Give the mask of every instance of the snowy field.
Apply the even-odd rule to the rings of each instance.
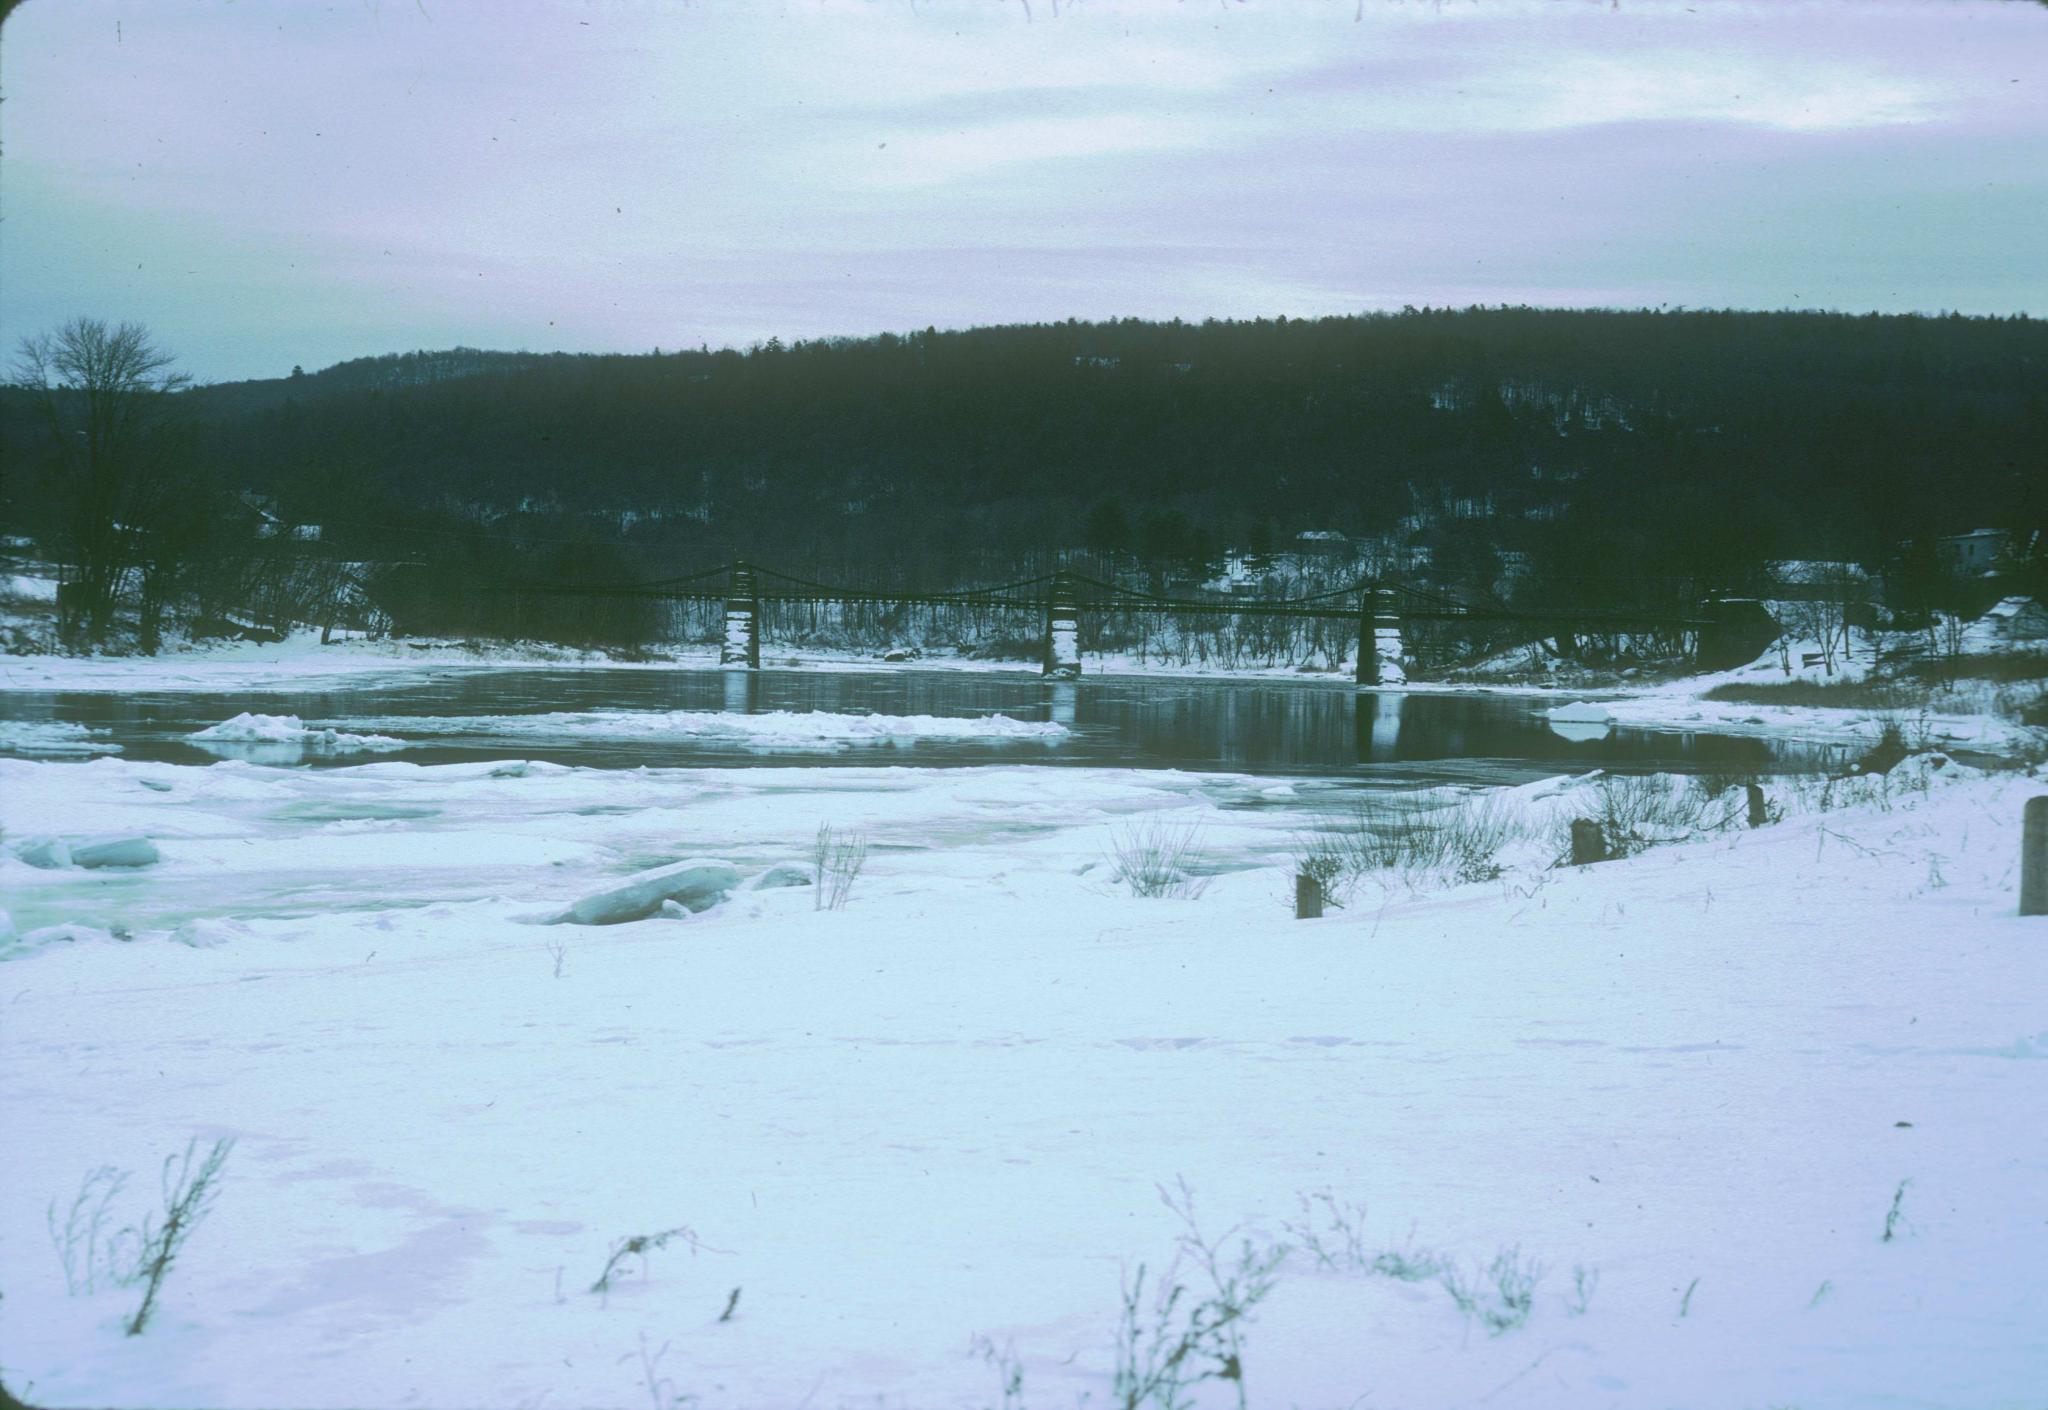
[[[39,758],[0,759],[0,820],[9,848],[144,835],[161,858],[147,867],[0,865],[15,940],[0,971],[9,1173],[0,1193],[0,1378],[33,1404],[1049,1407],[1122,1404],[1117,1380],[1217,1295],[1161,1190],[1185,1187],[1226,1282],[1247,1241],[1272,1290],[1225,1333],[1242,1374],[1195,1384],[1196,1404],[1272,1406],[2039,1406],[2048,1375],[2048,921],[2013,916],[2020,806],[2043,782],[1914,759],[1882,785],[1771,784],[1781,818],[1583,869],[1554,866],[1562,821],[1592,805],[1597,779],[1497,791],[1487,806],[1532,821],[1492,879],[1369,879],[1323,921],[1291,919],[1291,854],[1344,797],[1333,785],[1229,775],[1033,767],[600,770],[525,763],[422,765],[372,756],[338,769]],[[143,1335],[123,1336],[138,1288],[68,1289],[50,1231],[97,1167],[135,1172],[106,1212],[110,1231],[158,1209],[158,1167],[194,1139],[237,1142]],[[540,923],[631,875],[694,857],[730,864],[738,883],[724,903],[610,926]],[[1199,897],[1143,898],[1115,878],[1115,843],[1152,824],[1189,825]],[[838,910],[813,885],[752,889],[781,863],[805,869],[821,823],[870,847]],[[675,1232],[592,1292],[619,1240]],[[1134,1361],[1120,1295],[1143,1267]]]

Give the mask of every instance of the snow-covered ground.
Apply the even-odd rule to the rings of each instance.
[[[0,656],[0,690],[274,690],[390,675],[507,668],[706,669],[719,666],[718,649],[710,645],[670,645],[648,658],[620,657],[541,642],[486,642],[350,637],[321,644],[318,631],[302,630],[277,643],[228,642],[176,643],[157,656],[46,653]],[[886,663],[878,653],[812,648],[792,650],[770,644],[763,649],[763,666],[842,671],[929,670],[1039,674],[1040,662],[939,654]],[[1199,678],[1272,679],[1325,678],[1350,682],[1350,671],[1304,671],[1285,666],[1178,665],[1122,653],[1088,653],[1083,667],[1090,674],[1137,674]]]
[[[354,637],[322,645],[318,631],[302,630],[277,643],[219,642],[168,650],[156,656],[35,654],[0,656],[0,691],[150,691],[287,690],[428,672],[469,671],[522,666],[562,669],[576,667],[675,669],[679,661],[620,661],[600,653],[529,643],[479,645]],[[715,666],[717,656],[708,649],[683,657],[683,665]]]
[[[1820,685],[1866,681],[1872,677],[1870,648],[1859,638],[1856,651],[1827,665],[1814,642],[1796,642],[1768,651],[1747,666],[1694,676],[1601,699],[1618,723],[1646,728],[1738,734],[1797,734],[1807,738],[1873,738],[1890,724],[1919,744],[1998,751],[2038,748],[2048,735],[1993,710],[1997,688],[1987,681],[1963,682],[1945,691],[1930,693],[1930,705],[1920,708],[1833,707],[1708,700],[1704,696],[1721,686],[1769,687],[1794,682]]]
[[[8,603],[53,605],[58,601],[57,581],[53,578],[10,572],[0,573],[0,602]]]
[[[1887,725],[1898,725],[1916,744],[1998,752],[2039,746],[2044,732],[1983,710],[1964,713],[1924,710],[1779,705],[1702,699],[1703,688],[1687,681],[1683,690],[1666,690],[1599,698],[1618,724],[1661,731],[1790,736],[1814,740],[1875,740]]]
[[[1210,1242],[1294,1245],[1240,1336],[1244,1392],[1260,1406],[2037,1406],[2047,1377],[2048,921],[2013,916],[2020,809],[2042,780],[1911,761],[1886,783],[1771,785],[1785,819],[1574,871],[1538,835],[1492,880],[1448,888],[1366,885],[1323,921],[1291,920],[1290,851],[1339,790],[1228,775],[1019,767],[605,770],[526,764],[193,767],[115,759],[0,762],[0,820],[8,843],[147,835],[162,860],[138,870],[0,866],[18,943],[0,969],[0,1120],[10,1139],[0,1210],[0,1378],[34,1404],[1049,1407],[1114,1404],[1121,1284],[1146,1267],[1142,1316],[1186,1226],[1158,1192],[1184,1179]],[[68,1292],[46,1224],[102,1164],[136,1172],[108,1209],[115,1228],[155,1209],[162,1158],[227,1135],[238,1142],[143,1335],[122,1336],[137,1288]],[[626,875],[692,856],[731,861],[743,888],[704,914],[599,927],[537,923]],[[1383,1252],[1469,1271],[1510,1249],[1542,1268],[1524,1324],[1494,1334],[1433,1279],[1370,1272]],[[1114,880],[1110,852],[1150,820],[1189,825],[1208,888],[1196,899],[1142,899]],[[815,909],[816,888],[744,889],[777,862],[805,862],[820,823],[871,844],[843,910]],[[1584,780],[1494,795],[1549,827],[1597,802]],[[685,1228],[598,1294],[589,1292],[619,1239]],[[1183,1257],[1172,1324],[1208,1292],[1207,1273]],[[1210,1381],[1202,1404],[1236,1404],[1234,1384]]]

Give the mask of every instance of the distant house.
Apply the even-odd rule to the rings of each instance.
[[[1293,546],[1295,552],[1305,556],[1334,557],[1349,555],[1352,551],[1350,539],[1342,532],[1326,530],[1309,530],[1297,534]]]
[[[1950,572],[1970,576],[1978,576],[1993,570],[1997,559],[2008,547],[2012,536],[2008,531],[1997,529],[1979,529],[1965,533],[1945,536],[1936,540],[1936,555],[1943,568]]]

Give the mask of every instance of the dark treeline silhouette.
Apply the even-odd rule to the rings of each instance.
[[[270,497],[283,521],[322,525],[322,554],[414,565],[410,592],[428,597],[506,578],[587,583],[659,577],[743,556],[831,580],[940,586],[989,578],[1081,548],[1111,560],[1190,570],[1228,549],[1276,550],[1309,529],[1426,545],[1435,582],[1490,591],[1507,553],[1518,561],[1516,597],[1534,604],[1677,603],[1709,586],[1746,587],[1769,559],[1831,557],[1882,563],[1909,537],[2048,520],[2048,323],[2031,319],[1488,308],[1297,320],[1060,323],[634,355],[421,352],[353,361],[307,375],[198,388],[179,397],[196,425],[194,483]],[[22,492],[38,426],[14,400],[6,405],[9,517],[35,528],[36,497]]]

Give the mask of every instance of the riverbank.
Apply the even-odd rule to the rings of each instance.
[[[2048,945],[2012,911],[2021,806],[2042,781],[1921,757],[1866,783],[1771,780],[1764,828],[1712,815],[1708,831],[1594,868],[1557,867],[1557,823],[1605,807],[1597,778],[1491,793],[1519,839],[1466,879],[1401,868],[1363,879],[1324,920],[1291,920],[1293,853],[1320,805],[1305,788],[1226,775],[1029,769],[616,770],[376,762],[340,769],[0,761],[0,821],[8,838],[146,834],[161,860],[120,873],[0,862],[21,925],[51,929],[0,967],[13,1167],[0,1192],[0,1377],[32,1404],[663,1404],[1102,1404],[1155,1325],[1172,1341],[1213,1289],[1190,1234],[1236,1269],[1243,1239],[1272,1277],[1233,1350],[1253,1405],[1653,1405],[2024,1406],[2040,1382],[2048,1129],[2013,1117],[2048,1102]],[[124,1337],[135,1288],[72,1287],[47,1228],[99,1166],[137,1172],[107,1211],[113,1229],[153,1209],[163,1157],[230,1137],[217,1200],[167,1279],[150,1329]],[[733,865],[741,888],[704,913],[602,926],[536,924],[627,874],[690,856]],[[869,846],[837,909],[811,885],[749,890],[781,862],[806,870],[820,823]],[[1152,820],[1195,837],[1179,893],[1146,898],[1126,863]],[[1118,1295],[1144,1269],[1133,1330]],[[607,1258],[648,1235],[607,1283]]]

